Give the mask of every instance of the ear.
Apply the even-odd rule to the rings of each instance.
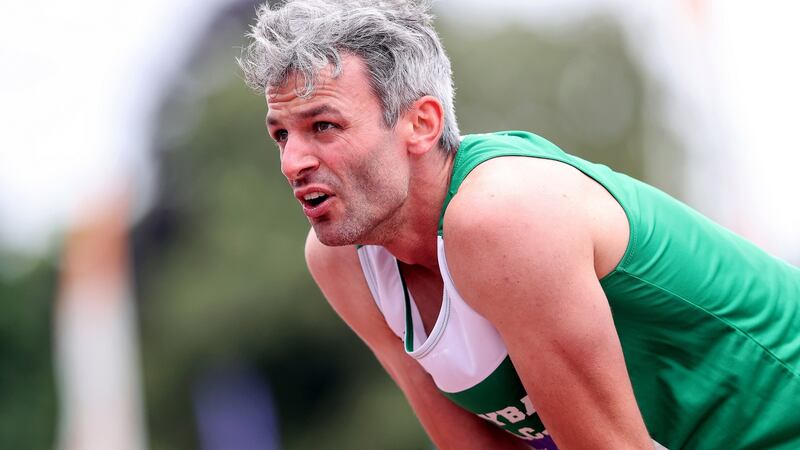
[[[407,139],[407,148],[409,152],[413,154],[422,155],[438,145],[440,137],[442,133],[444,122],[444,115],[443,108],[439,100],[432,96],[427,95],[414,102],[404,115],[403,119],[406,121]]]

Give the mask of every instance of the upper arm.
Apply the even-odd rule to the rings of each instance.
[[[311,230],[307,240],[305,252],[308,268],[326,298],[333,308],[367,345],[403,392],[429,435],[442,450],[449,448],[475,449],[490,448],[516,448],[520,443],[499,430],[492,430],[480,419],[458,407],[439,393],[430,377],[419,364],[405,353],[402,343],[389,328],[378,309],[365,280],[355,247],[328,247],[320,243]]]
[[[600,447],[614,441],[615,448],[632,448],[644,444],[652,446],[637,407],[607,300],[599,283],[596,268],[597,236],[607,219],[594,203],[596,187],[575,169],[560,163],[530,158],[520,159],[503,158],[480,165],[464,182],[448,208],[444,230],[448,264],[459,291],[470,304],[496,326],[508,348],[512,360],[539,414],[560,448]]]

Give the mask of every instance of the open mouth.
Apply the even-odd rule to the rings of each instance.
[[[315,192],[305,195],[303,198],[304,203],[312,207],[316,207],[323,203],[331,197],[326,194],[319,192]]]

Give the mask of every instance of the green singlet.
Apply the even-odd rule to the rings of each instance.
[[[637,401],[649,431],[654,439],[668,448],[725,449],[800,449],[800,270],[778,259],[655,188],[603,166],[569,155],[548,141],[531,133],[513,131],[465,136],[456,156],[450,189],[443,211],[469,172],[485,160],[503,156],[528,156],[559,161],[574,167],[604,186],[623,208],[630,224],[630,239],[626,253],[615,270],[599,281],[609,301]]]
[[[567,154],[545,139],[527,132],[509,132],[465,136],[456,154],[449,190],[441,216],[463,181],[476,166],[494,157],[523,156],[554,160],[572,166],[602,185],[620,203],[628,218],[630,233],[628,248],[616,269],[599,281],[608,299],[638,405],[657,448],[725,450],[738,449],[800,450],[800,270],[772,256],[657,189],[605,167]],[[557,444],[546,430],[509,357],[501,336],[489,321],[470,308],[458,292],[449,272],[440,220],[437,249],[444,290],[442,306],[437,321],[427,336],[414,300],[406,288],[395,259],[384,247],[367,245],[357,249],[367,283],[390,329],[405,342],[405,351],[427,371],[440,391],[455,403],[523,440],[535,449],[556,450]],[[615,448],[612,440],[603,448]]]

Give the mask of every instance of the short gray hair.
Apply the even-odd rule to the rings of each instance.
[[[313,96],[319,71],[330,64],[334,78],[340,74],[342,53],[348,53],[363,58],[370,76],[373,90],[381,103],[385,126],[392,128],[402,114],[421,96],[430,95],[441,101],[444,112],[444,128],[439,144],[446,152],[455,152],[459,144],[459,132],[454,110],[452,74],[450,62],[433,27],[433,17],[428,0],[290,0],[282,6],[272,8],[266,3],[259,8],[256,23],[248,34],[251,41],[239,59],[247,84],[252,88],[264,93],[269,86],[281,86],[291,74],[303,75],[305,85],[297,90],[297,95],[306,98]]]

